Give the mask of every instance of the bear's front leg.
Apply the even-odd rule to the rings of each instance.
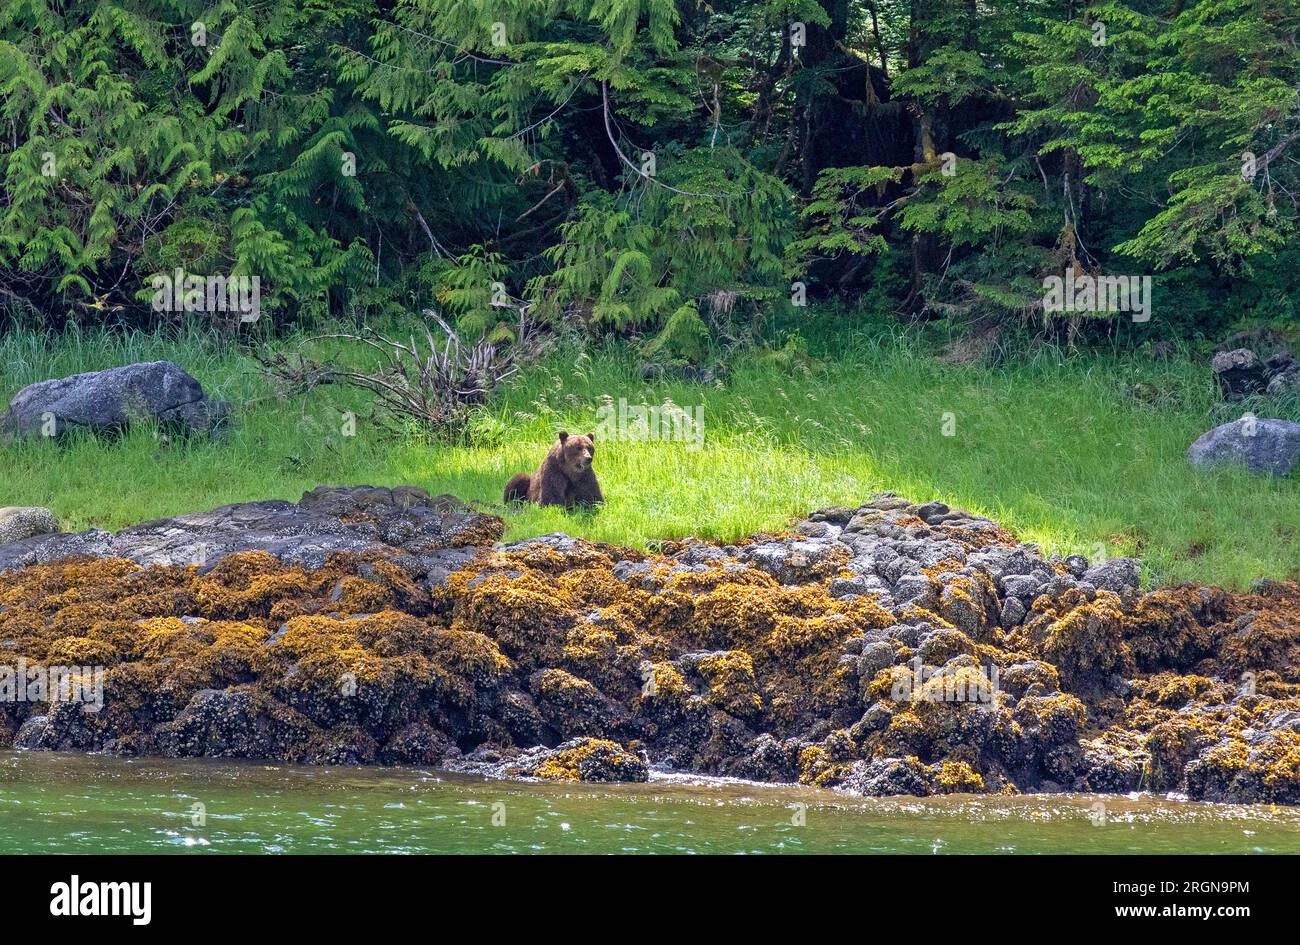
[[[538,499],[539,506],[558,505],[567,506],[566,496],[568,481],[562,474],[546,475],[544,469],[541,478],[541,486]]]
[[[569,505],[592,505],[603,503],[604,499],[595,472],[589,469],[586,473],[573,482],[569,492]]]

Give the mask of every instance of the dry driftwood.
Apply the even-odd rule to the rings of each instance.
[[[289,395],[304,395],[320,385],[340,383],[369,392],[374,398],[376,420],[387,426],[409,429],[412,425],[429,434],[445,437],[460,435],[471,408],[484,402],[495,387],[518,371],[522,357],[536,348],[536,332],[522,309],[515,342],[505,348],[482,337],[472,345],[463,342],[458,332],[433,310],[425,310],[426,317],[437,325],[444,337],[441,342],[427,325],[422,340],[412,333],[405,341],[388,336],[372,328],[316,336],[321,339],[335,339],[366,346],[379,355],[380,365],[373,370],[350,369],[280,352],[258,357],[264,372],[279,382]]]

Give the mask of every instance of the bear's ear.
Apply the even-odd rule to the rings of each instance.
[[[569,435],[567,431],[561,430],[558,435],[558,439],[560,443],[564,443],[567,439]]]
[[[587,438],[593,441],[594,443],[594,439],[595,435],[594,432],[588,432],[590,433],[586,434]]]

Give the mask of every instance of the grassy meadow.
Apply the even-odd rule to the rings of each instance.
[[[301,399],[281,400],[247,354],[210,336],[191,334],[38,335],[13,331],[0,338],[1,398],[34,381],[141,360],[174,359],[233,408],[233,425],[225,442],[166,442],[144,428],[113,442],[89,437],[0,445],[0,505],[48,505],[67,529],[104,528],[256,498],[293,498],[322,483],[417,484],[434,493],[450,492],[507,517],[509,540],[558,530],[633,547],[687,534],[726,540],[781,527],[819,505],[857,503],[874,490],[889,489],[919,501],[936,499],[992,517],[1050,551],[1141,555],[1150,584],[1195,581],[1243,588],[1256,578],[1300,577],[1300,481],[1257,478],[1240,472],[1197,473],[1185,461],[1186,446],[1209,426],[1239,416],[1243,407],[1217,404],[1206,357],[1183,354],[1160,364],[1141,354],[1085,355],[1046,349],[999,368],[949,365],[929,355],[918,341],[896,334],[843,334],[826,341],[823,361],[794,370],[760,358],[738,358],[724,383],[646,382],[628,347],[560,348],[516,377],[474,418],[471,446],[432,445],[417,437],[386,437],[370,422],[363,394],[326,386]],[[608,503],[594,514],[569,514],[556,509],[501,509],[502,485],[512,473],[535,469],[559,428],[582,433],[597,427],[597,409],[622,398],[633,404],[704,405],[704,447],[682,442],[597,442],[596,466]],[[315,357],[338,356],[323,343],[290,338],[277,344],[311,346]],[[343,436],[344,411],[357,413],[356,435]]]

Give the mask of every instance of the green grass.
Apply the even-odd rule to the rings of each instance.
[[[367,422],[365,401],[353,392],[322,387],[303,402],[277,402],[249,358],[204,336],[117,335],[47,338],[13,332],[0,339],[4,398],[31,381],[140,360],[170,358],[185,366],[213,394],[233,403],[235,423],[227,442],[162,443],[145,428],[114,442],[85,437],[63,444],[42,441],[0,446],[0,505],[48,505],[67,528],[109,527],[256,498],[290,498],[320,483],[415,484],[499,509],[503,484],[512,473],[535,468],[558,429],[588,432],[604,399],[705,406],[705,448],[665,442],[599,442],[596,465],[608,503],[594,515],[531,507],[505,511],[511,539],[558,530],[633,547],[684,534],[726,539],[778,528],[819,505],[856,503],[875,489],[890,489],[918,501],[937,499],[990,516],[1051,551],[1141,555],[1152,584],[1186,580],[1242,587],[1259,577],[1300,577],[1300,477],[1278,481],[1235,472],[1197,473],[1185,462],[1187,444],[1211,425],[1239,416],[1242,408],[1216,404],[1206,359],[1186,357],[1158,365],[1139,355],[1109,356],[1042,353],[1004,369],[947,366],[898,336],[840,335],[821,371],[788,373],[754,361],[737,363],[726,386],[643,382],[632,354],[623,348],[560,351],[514,380],[475,422],[478,446],[463,448],[384,438]],[[356,437],[340,436],[343,409],[359,414]],[[943,436],[944,415],[951,413],[956,435]]]

